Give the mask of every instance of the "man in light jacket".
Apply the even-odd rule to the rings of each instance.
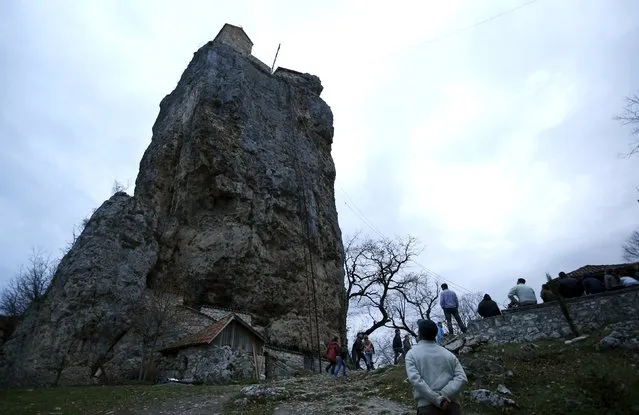
[[[532,305],[537,304],[537,299],[534,290],[530,287],[526,285],[526,280],[523,278],[519,278],[517,281],[517,285],[509,290],[508,297],[512,303],[516,303],[520,306]]]
[[[461,408],[457,402],[457,398],[462,388],[467,382],[467,378],[462,366],[456,356],[444,348],[435,343],[435,338],[437,334],[437,325],[431,320],[418,320],[418,327],[419,342],[407,353],[405,362],[408,379],[413,386],[413,395],[418,405],[418,415],[442,414],[447,415],[462,415]]]
[[[461,331],[464,333],[466,332],[466,327],[460,317],[458,310],[459,305],[457,296],[455,292],[448,289],[447,283],[441,284],[440,303],[440,307],[443,309],[446,320],[449,335],[453,336],[454,332],[452,322],[452,316],[456,320]]]

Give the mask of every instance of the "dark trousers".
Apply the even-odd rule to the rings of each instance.
[[[399,362],[398,361],[399,356],[403,354],[403,349],[394,349],[394,363],[395,365]]]
[[[466,332],[466,327],[461,319],[457,308],[444,308],[443,310],[444,312],[448,330],[450,335],[453,335],[454,331],[453,332],[452,317],[454,317],[461,331],[464,333]]]
[[[329,363],[326,368],[326,372],[330,373],[332,375],[335,368],[337,362],[329,362]]]
[[[360,363],[363,356],[363,352],[358,351],[354,351],[352,358],[353,359],[353,363],[355,367],[356,370],[358,370],[362,369]]]
[[[452,401],[448,406],[447,410],[443,410],[435,406],[431,405],[423,407],[418,407],[417,415],[462,415],[462,413],[460,405]]]

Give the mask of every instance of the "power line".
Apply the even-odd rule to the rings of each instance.
[[[468,26],[460,28],[446,34],[433,38],[422,43],[422,45],[425,45],[437,42],[466,31],[471,30],[475,28],[498,18],[511,13],[527,6],[531,4],[536,2],[538,0],[530,0],[520,5],[497,14]]]
[[[355,203],[352,198],[348,195],[344,189],[338,186],[339,190],[344,194],[344,196],[350,200],[354,207],[352,207],[344,201],[343,202],[358,218],[374,232],[379,236],[384,239],[390,239],[377,228],[374,225],[370,219],[368,219],[362,210],[356,207]],[[450,285],[468,293],[474,293],[470,290],[461,285],[447,279],[435,272],[426,267],[422,264],[416,260],[412,260],[412,262],[419,266],[429,274],[433,276],[437,279],[444,281],[450,284]]]

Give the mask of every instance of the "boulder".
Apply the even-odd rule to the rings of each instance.
[[[444,345],[445,348],[450,351],[454,353],[456,353],[461,350],[464,346],[466,340],[462,337],[460,337]]]

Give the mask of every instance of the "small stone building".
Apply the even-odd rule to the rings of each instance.
[[[261,335],[234,313],[229,313],[224,317],[199,331],[163,348],[160,352],[164,356],[160,372],[161,377],[172,378],[198,383],[222,383],[234,380],[259,379],[264,372],[264,350],[265,340]]]
[[[251,55],[253,43],[244,30],[240,27],[226,23],[214,39],[213,42],[227,45],[232,47],[243,55]]]

